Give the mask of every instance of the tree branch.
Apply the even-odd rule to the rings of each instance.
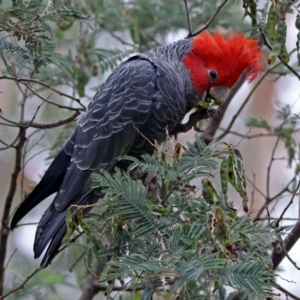
[[[282,243],[277,243],[274,247],[271,257],[273,264],[273,268],[274,270],[278,267],[282,260],[286,257],[286,253],[288,253],[299,239],[300,237],[300,219],[299,219],[294,226],[291,231]]]
[[[100,267],[98,263],[95,263],[92,269],[92,274],[88,278],[86,282],[82,293],[79,299],[80,300],[91,300],[100,290],[98,287],[98,281],[95,277],[94,275],[95,275],[99,278],[101,274],[101,272]]]
[[[75,120],[77,116],[79,116],[80,113],[76,111],[74,114],[69,117],[50,123],[40,123],[28,121],[25,121],[23,126],[28,127],[30,127],[40,129],[46,129],[58,127],[62,125],[64,125],[71,122],[71,121]]]
[[[4,267],[7,247],[7,243],[9,231],[10,231],[8,221],[9,223],[9,216],[14,195],[16,191],[17,185],[17,179],[19,174],[21,170],[22,149],[26,141],[26,129],[21,127],[20,126],[19,133],[19,140],[15,148],[16,152],[15,165],[14,170],[11,177],[10,187],[7,196],[5,200],[4,208],[2,218],[2,224],[0,242],[0,296],[3,292],[4,274]]]
[[[76,111],[82,111],[82,109],[75,108],[56,103],[47,99],[48,98],[45,98],[38,93],[34,91],[34,89],[30,87],[31,86],[25,83],[23,83],[32,93],[42,100],[47,103],[58,107],[59,108],[71,110]]]
[[[81,102],[79,98],[74,97],[70,95],[60,91],[54,88],[50,85],[43,82],[37,79],[25,78],[18,78],[5,75],[2,76],[0,76],[0,80],[3,79],[12,80],[18,82],[20,82],[25,85],[25,82],[27,82],[39,84],[53,91],[61,96],[63,96],[73,100],[79,104],[82,108],[83,109],[76,109],[85,111],[86,109],[86,108]]]

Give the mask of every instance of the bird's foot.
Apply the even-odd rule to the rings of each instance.
[[[220,111],[216,109],[210,107],[206,107],[198,110],[190,115],[189,120],[187,123],[177,125],[175,129],[173,130],[171,134],[176,136],[177,134],[186,132],[193,128],[194,128],[194,130],[198,132],[202,132],[202,131],[198,126],[197,124],[199,121],[214,117],[215,115],[220,113]]]

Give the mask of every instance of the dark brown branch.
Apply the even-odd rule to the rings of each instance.
[[[80,113],[76,111],[74,114],[69,117],[59,120],[55,122],[49,123],[40,123],[28,121],[25,121],[23,126],[28,127],[30,127],[40,129],[46,129],[58,127],[62,125],[64,125],[76,119],[76,118]]]
[[[285,289],[277,284],[276,289],[277,289],[285,294],[285,295],[290,297],[295,300],[300,300],[300,298],[293,294],[289,291]]]
[[[14,195],[16,191],[17,185],[17,179],[19,174],[21,170],[22,150],[24,145],[26,141],[26,128],[19,128],[19,140],[15,148],[16,152],[15,165],[14,170],[11,176],[11,180],[9,190],[5,200],[4,208],[2,217],[0,243],[0,296],[3,292],[4,274],[4,266],[7,248],[7,243],[9,231],[10,231],[9,226],[9,216]]]
[[[300,220],[298,220],[294,226],[291,231],[282,243],[277,243],[274,247],[271,257],[273,264],[273,268],[274,270],[278,267],[282,260],[286,257],[286,253],[288,253],[299,239],[300,237]]]
[[[16,193],[18,176],[21,170],[22,162],[22,151],[24,146],[26,142],[26,128],[19,127],[18,141],[15,147],[15,152],[16,152],[14,169],[11,178],[9,190],[5,200],[1,223],[0,248],[0,295],[4,294],[3,293],[4,278],[6,251],[7,253],[7,244],[9,232],[10,231],[9,224],[9,217],[12,204],[15,193]],[[20,123],[24,122],[25,109],[25,105],[27,98],[28,88],[25,88],[25,91],[21,90],[23,97],[22,102],[20,106]]]
[[[203,27],[198,31],[190,36],[191,37],[197,36],[199,34],[203,31],[206,30],[216,17],[220,11],[227,2],[229,0],[225,0],[217,7],[215,12]]]
[[[101,272],[100,267],[98,263],[95,263],[92,269],[92,274],[88,278],[86,282],[82,293],[79,299],[80,300],[91,300],[100,290],[98,287],[98,281],[101,274]]]
[[[58,127],[62,125],[64,125],[76,119],[76,117],[80,115],[80,114],[81,113],[76,110],[74,114],[69,117],[50,123],[43,123],[33,122],[33,118],[31,121],[24,121],[20,123],[15,122],[11,120],[7,119],[2,116],[0,116],[0,118],[2,118],[6,121],[20,128],[28,128],[30,127],[40,129],[46,129]],[[6,145],[5,149],[13,146],[11,143],[10,145]],[[3,144],[5,143],[3,142],[2,142]]]

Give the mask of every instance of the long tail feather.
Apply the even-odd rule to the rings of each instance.
[[[57,254],[63,238],[67,230],[66,226],[65,219],[67,213],[67,209],[61,211],[55,210],[55,199],[50,206],[46,211],[42,217],[37,228],[34,245],[35,258],[39,257],[47,246],[50,241],[50,243],[41,263],[42,266],[47,266]],[[88,204],[92,204],[98,201],[99,196],[94,193],[92,189],[88,188],[88,189],[85,193],[83,192],[76,200],[76,205]]]
[[[30,211],[37,205],[46,198],[52,194],[58,191],[70,162],[71,157],[65,153],[64,149],[61,150],[53,161],[40,182],[39,183],[25,200],[18,208],[13,217],[11,223],[11,229],[13,230],[16,226],[19,221]]]

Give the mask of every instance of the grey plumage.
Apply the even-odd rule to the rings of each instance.
[[[50,241],[48,248],[41,264],[45,266],[49,264],[57,253],[62,239],[66,232],[65,217],[69,206],[73,204],[81,205],[94,203],[99,200],[100,194],[98,190],[94,190],[90,187],[91,181],[90,177],[93,171],[102,170],[111,171],[117,163],[119,158],[125,154],[137,157],[145,153],[153,154],[154,150],[148,140],[162,143],[166,138],[167,129],[171,135],[173,130],[182,120],[187,112],[196,105],[201,95],[193,88],[189,73],[182,62],[183,58],[191,48],[192,40],[187,39],[152,51],[134,56],[119,65],[108,78],[106,82],[96,94],[90,104],[86,113],[82,115],[74,132],[52,163],[42,179],[32,192],[19,207],[12,219],[11,228],[15,228],[18,222],[34,207],[51,194],[58,192],[55,198],[42,217],[37,228],[34,246],[35,258],[39,257]]]

